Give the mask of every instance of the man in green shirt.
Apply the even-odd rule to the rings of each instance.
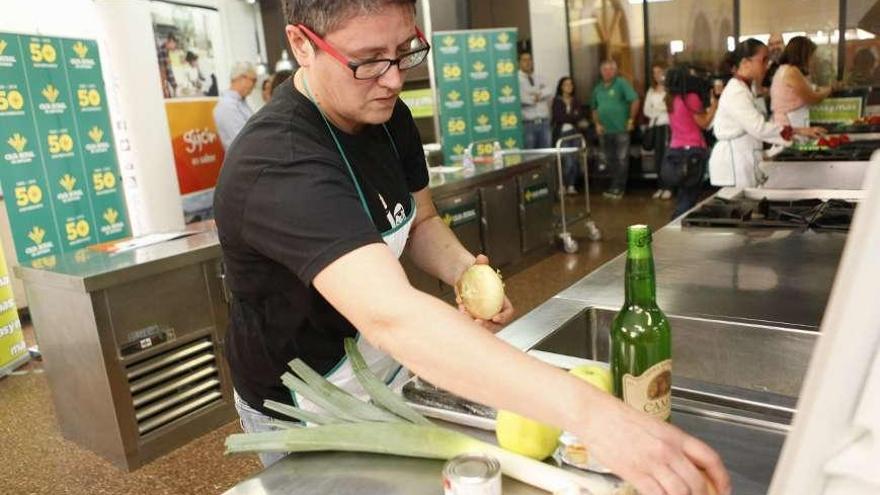
[[[613,199],[622,198],[626,186],[629,164],[630,131],[634,128],[635,118],[638,114],[639,106],[639,97],[629,82],[617,75],[617,63],[613,60],[608,60],[601,63],[600,70],[602,79],[594,88],[592,95],[592,115],[604,154],[612,176],[611,188],[603,195]]]

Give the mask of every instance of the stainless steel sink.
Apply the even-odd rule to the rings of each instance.
[[[686,381],[696,381],[724,388],[732,387],[750,392],[780,396],[777,401],[793,406],[803,380],[817,333],[805,330],[794,330],[757,323],[733,322],[668,315],[673,335],[674,378]],[[535,350],[607,362],[609,358],[609,331],[617,309],[594,307],[583,307],[582,303],[563,299],[552,299],[501,333],[502,337],[526,351]]]

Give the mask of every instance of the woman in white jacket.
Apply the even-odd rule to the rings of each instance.
[[[762,42],[754,39],[747,39],[737,45],[733,53],[734,77],[729,81],[721,95],[713,124],[714,133],[718,141],[712,151],[709,161],[710,180],[713,186],[734,186],[738,188],[753,188],[766,181],[766,175],[759,166],[764,142],[785,146],[790,145],[794,134],[816,138],[823,131],[820,127],[793,128],[766,121],[764,115],[758,110],[756,96],[753,91],[753,81],[762,81],[768,66],[768,49]]]

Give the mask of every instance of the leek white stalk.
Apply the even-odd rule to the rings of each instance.
[[[296,452],[341,451],[373,453],[436,459],[449,459],[465,453],[484,453],[499,459],[503,474],[552,493],[561,492],[570,493],[571,487],[576,487],[595,495],[616,494],[615,487],[610,483],[595,480],[508,451],[447,428],[401,423],[364,423],[339,424],[261,433],[231,435],[226,441],[227,453],[248,452]]]

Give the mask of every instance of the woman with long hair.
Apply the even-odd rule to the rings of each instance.
[[[652,140],[649,144],[653,150],[655,166],[658,172],[658,190],[653,194],[653,199],[670,199],[672,195],[671,187],[665,185],[660,172],[666,151],[669,134],[669,118],[666,101],[667,89],[664,82],[665,78],[665,68],[660,64],[653,64],[652,69],[652,84],[646,93],[643,111],[644,115],[649,119],[648,130],[643,138]]]
[[[574,82],[571,77],[566,76],[561,78],[558,82],[552,108],[552,116],[551,120],[554,144],[558,138],[577,134],[586,124],[585,118],[582,111],[580,102],[576,99]],[[563,183],[565,187],[565,193],[570,195],[577,194],[576,185],[579,175],[577,157],[572,154],[565,154],[563,158]]]
[[[805,127],[794,127],[766,121],[757,107],[756,95],[753,88],[761,81],[767,70],[769,59],[767,46],[759,40],[750,38],[738,44],[731,57],[735,68],[734,76],[727,84],[721,95],[713,124],[714,133],[718,141],[712,151],[709,161],[710,178],[713,185],[746,188],[756,187],[766,181],[766,175],[759,166],[764,142],[786,146],[790,145],[793,136],[819,137],[825,131],[821,128]]]
[[[797,127],[806,127],[810,126],[809,117],[809,106],[820,102],[830,95],[832,87],[819,88],[814,90],[812,84],[808,78],[816,48],[816,44],[808,38],[803,36],[796,36],[788,42],[780,59],[780,66],[773,78],[770,90],[773,119],[775,123],[782,125],[791,125]]]
[[[678,188],[676,206],[672,218],[677,218],[696,204],[702,185],[709,153],[703,130],[708,128],[712,122],[717,109],[718,101],[713,89],[708,107],[700,96],[704,89],[695,77],[690,75],[687,66],[678,66],[668,70],[666,77],[666,85],[667,93],[664,101],[669,118],[670,140],[660,172],[660,178],[664,183]]]

